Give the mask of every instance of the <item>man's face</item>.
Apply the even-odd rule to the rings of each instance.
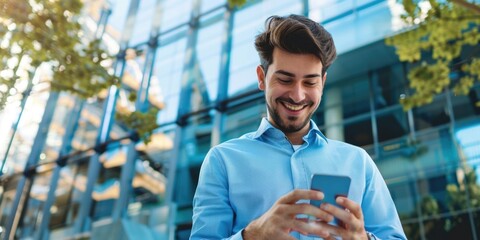
[[[286,134],[291,133],[298,132],[303,130],[307,131],[309,127],[309,122],[311,117],[320,104],[325,78],[321,76],[323,66],[320,60],[314,54],[295,54],[276,48],[273,50],[273,62],[268,68],[266,77],[261,66],[257,67],[258,84],[259,88],[265,92],[268,114],[268,120],[274,125]]]

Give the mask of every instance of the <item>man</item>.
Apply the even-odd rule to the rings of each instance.
[[[198,185],[194,199],[193,220],[191,239],[323,239],[406,239],[395,208],[382,176],[369,156],[363,149],[325,138],[311,118],[320,103],[326,78],[326,71],[336,57],[336,50],[330,34],[318,24],[302,16],[291,15],[287,17],[273,16],[267,19],[265,31],[256,37],[255,46],[260,55],[261,65],[257,67],[258,87],[265,92],[268,115],[261,123],[257,131],[223,143],[211,149],[207,155],[201,169]],[[309,200],[321,200],[324,196],[322,192],[309,190],[311,176],[317,173],[349,176],[353,180],[347,197],[337,197],[336,202],[341,208],[326,203],[318,207],[309,204]],[[335,218],[339,220],[339,225],[328,224]]]

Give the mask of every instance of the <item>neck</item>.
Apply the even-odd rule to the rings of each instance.
[[[297,132],[291,133],[286,133],[286,136],[293,146],[294,145],[299,145],[303,144],[304,140],[303,141],[303,136],[305,136],[306,132],[305,132],[302,130]]]
[[[291,144],[295,145],[299,145],[303,144],[304,141],[303,138],[308,132],[310,128],[310,124],[311,124],[310,122],[307,124],[301,129],[297,131],[293,132],[287,132],[289,133],[284,132],[285,134],[285,135],[291,143]]]

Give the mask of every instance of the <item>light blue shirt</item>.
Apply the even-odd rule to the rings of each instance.
[[[274,203],[282,196],[295,189],[309,189],[312,174],[335,174],[348,176],[352,179],[348,197],[362,206],[366,231],[372,233],[379,239],[406,239],[393,201],[382,177],[373,161],[363,149],[341,142],[328,139],[319,131],[315,123],[311,121],[311,128],[307,135],[303,137],[304,143],[296,151],[281,130],[275,128],[264,118],[256,132],[246,134],[239,138],[230,140],[212,148],[207,155],[201,168],[198,185],[193,202],[193,224],[190,239],[242,239],[241,232],[252,220],[256,219],[269,210]],[[298,239],[321,239],[302,235],[293,231],[292,235]]]

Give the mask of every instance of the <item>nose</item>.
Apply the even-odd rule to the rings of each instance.
[[[300,103],[301,102],[305,99],[306,95],[304,85],[303,87],[301,83],[297,83],[293,85],[292,84],[290,91],[289,97],[296,103]]]

